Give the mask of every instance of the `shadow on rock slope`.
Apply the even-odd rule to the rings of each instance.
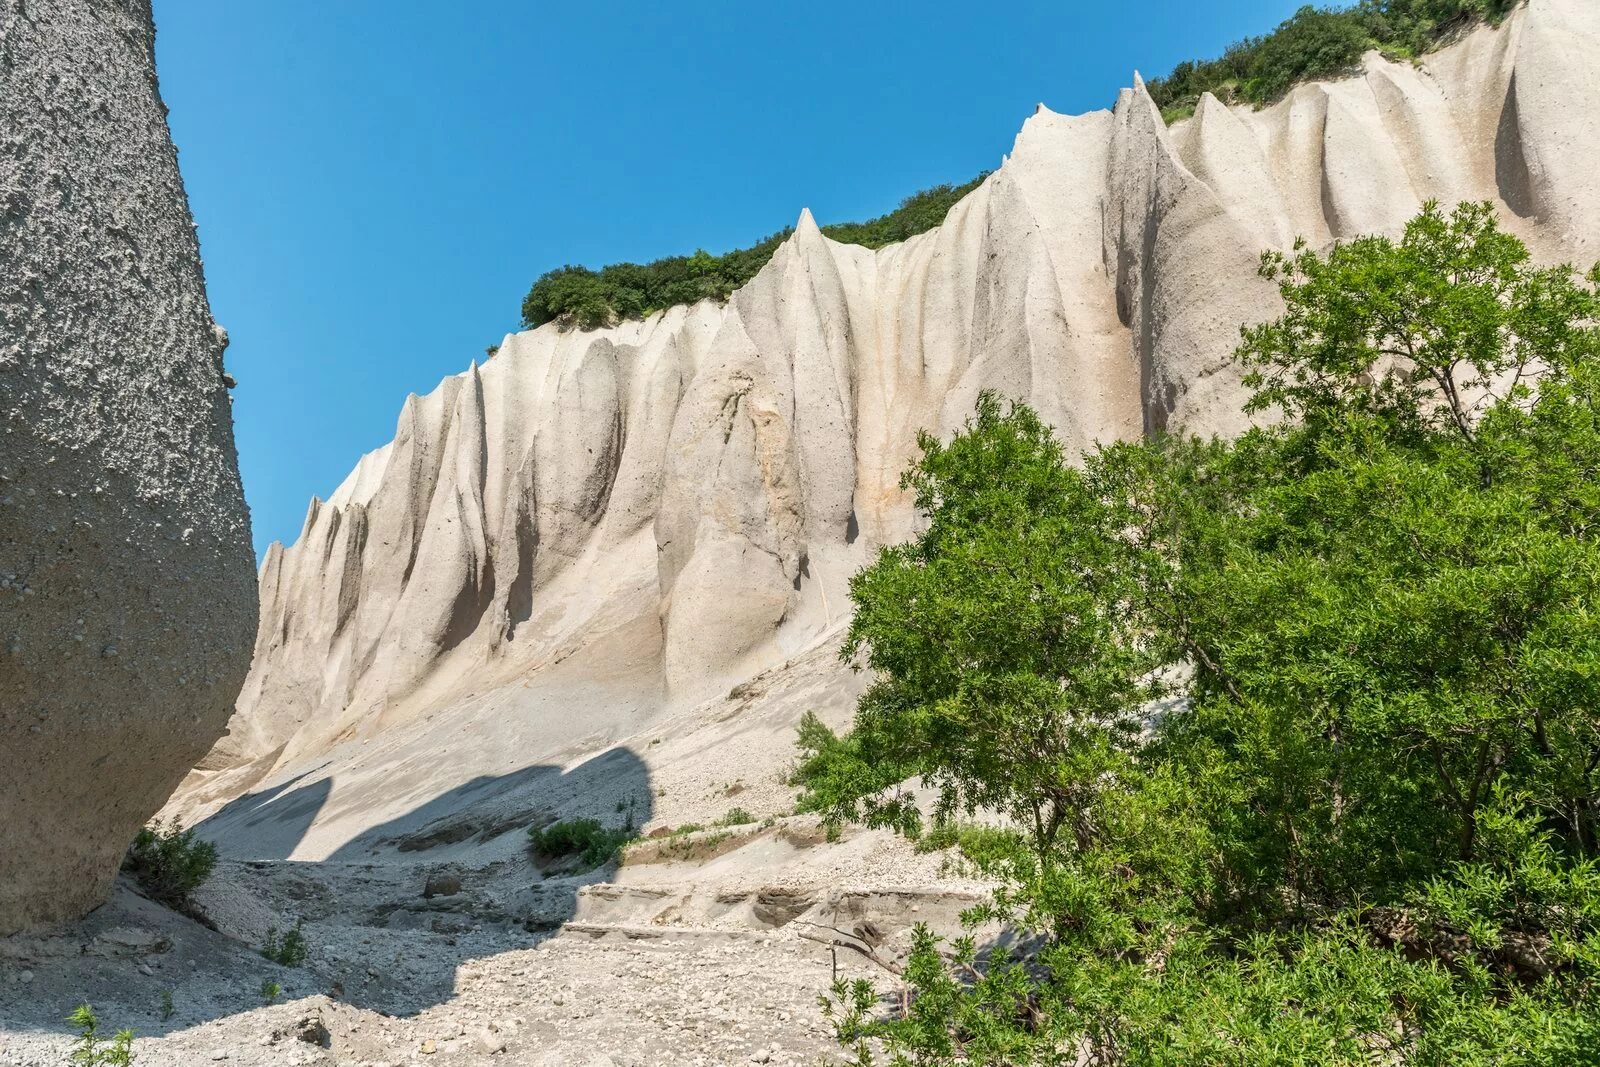
[[[230,828],[247,829],[251,835],[250,855],[246,858],[261,860],[283,860],[289,858],[308,831],[325,804],[332,789],[333,778],[325,778],[297,788],[290,788],[317,772],[312,769],[275,786],[243,795],[232,801],[214,815],[196,826],[197,835],[218,845],[224,855],[235,855],[225,847],[231,838]]]

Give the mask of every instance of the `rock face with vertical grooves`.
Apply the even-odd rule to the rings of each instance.
[[[1070,449],[1165,428],[1226,433],[1242,428],[1241,386],[1229,359],[1241,325],[1276,314],[1277,291],[1255,273],[1261,250],[1398,230],[1429,198],[1490,200],[1541,260],[1600,258],[1600,8],[1590,0],[1533,0],[1496,29],[1482,28],[1415,67],[1368,55],[1358,76],[1303,85],[1264,111],[1227,107],[1207,95],[1193,117],[1168,129],[1137,76],[1112,109],[1069,118],[1041,108],[1023,126],[1009,159],[934,230],[878,252],[827,240],[807,213],[764,270],[726,304],[701,303],[589,333],[548,326],[507,337],[494,358],[405,403],[393,442],[366,457],[327,501],[313,500],[298,542],[270,548],[261,566],[262,618],[254,665],[231,730],[191,784],[191,798],[221,800],[265,775],[324,759],[366,775],[375,797],[386,769],[422,775],[428,736],[449,741],[451,775],[589,750],[836,638],[849,576],[877,546],[906,537],[913,517],[898,481],[922,428],[943,435],[959,425],[983,388],[1028,401],[1055,425]],[[409,741],[360,749],[398,728]]]
[[[0,0],[0,751],[0,933],[85,912],[104,898],[131,837],[221,734],[249,662],[258,611],[248,520],[241,492],[221,360],[225,339],[208,308],[196,236],[154,75],[152,18],[147,0]]]

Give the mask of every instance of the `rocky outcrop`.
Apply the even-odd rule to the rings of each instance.
[[[0,752],[0,932],[81,913],[104,899],[130,838],[220,735],[247,668],[258,610],[247,520],[238,474],[221,358],[226,339],[208,309],[196,237],[155,79],[148,0],[3,0],[0,4]]]
[[[1396,230],[1428,199],[1490,199],[1542,260],[1599,256],[1600,9],[1588,0],[1533,0],[1498,29],[1481,29],[1416,67],[1368,55],[1360,77],[1305,85],[1264,111],[1229,108],[1206,96],[1194,117],[1168,129],[1138,78],[1111,110],[1064,117],[1041,107],[1025,124],[1006,163],[951,211],[942,227],[878,252],[825,239],[807,214],[763,271],[724,306],[706,302],[590,333],[545,327],[507,337],[494,358],[405,403],[394,441],[366,457],[327,501],[313,501],[297,543],[270,548],[261,566],[262,620],[252,671],[229,737],[204,765],[218,798],[265,774],[475,699],[464,737],[494,721],[500,743],[547,750],[607,736],[792,659],[838,629],[849,576],[877,546],[906,536],[913,516],[898,483],[920,429],[949,433],[985,387],[1030,402],[1056,426],[1071,449],[1164,427],[1227,433],[1242,427],[1240,380],[1229,359],[1241,324],[1274,314],[1277,294],[1255,271],[1261,250]]]

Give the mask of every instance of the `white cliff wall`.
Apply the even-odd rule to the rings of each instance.
[[[921,429],[946,434],[962,422],[981,388],[1029,401],[1058,428],[1070,449],[1168,426],[1224,434],[1242,427],[1240,383],[1228,360],[1242,324],[1274,315],[1278,296],[1254,271],[1261,250],[1396,230],[1428,200],[1490,199],[1542,260],[1600,258],[1600,6],[1589,0],[1534,0],[1498,30],[1481,29],[1417,67],[1369,56],[1363,77],[1300,86],[1283,102],[1258,112],[1203,100],[1195,116],[1168,129],[1138,79],[1110,110],[1070,118],[1041,109],[1025,123],[1008,161],[931,232],[877,252],[825,239],[807,214],[764,270],[724,306],[704,302],[595,332],[564,332],[553,325],[508,337],[494,358],[404,403],[394,442],[366,457],[328,501],[313,501],[299,540],[270,549],[261,567],[262,613],[254,664],[228,738],[207,761],[207,770],[251,765],[247,778],[513,679],[534,687],[545,668],[624,634],[628,674],[638,699],[663,707],[692,701],[799,653],[843,618],[847,577],[879,545],[905,537],[913,520],[898,481]],[[581,712],[603,726],[604,708]]]

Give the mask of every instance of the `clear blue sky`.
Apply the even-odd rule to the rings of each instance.
[[[155,0],[158,71],[201,240],[213,310],[230,332],[238,447],[258,548],[297,536],[310,496],[329,494],[362,453],[390,439],[406,392],[427,392],[516,326],[521,298],[534,278],[550,267],[738,247],[792,223],[804,205],[823,223],[866,218],[891,210],[906,193],[994,168],[1037,101],[1065,113],[1109,106],[1135,67],[1151,77],[1282,21],[1300,0],[1125,0],[1121,3],[780,2],[414,2],[410,0]]]

